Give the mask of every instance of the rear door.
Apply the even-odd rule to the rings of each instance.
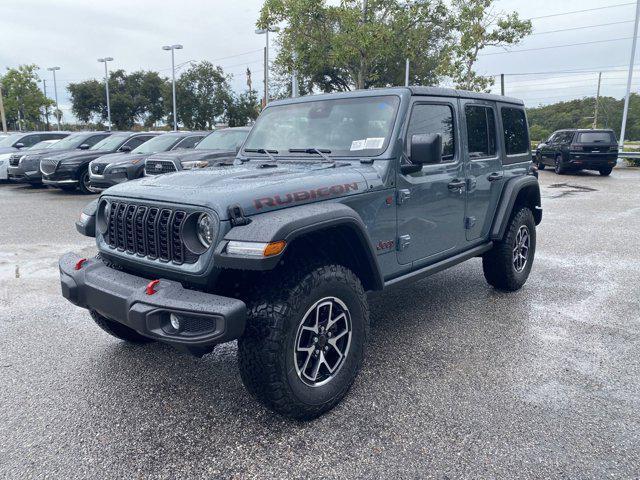
[[[463,123],[466,131],[466,143],[464,151],[467,162],[467,188],[465,214],[465,228],[467,242],[486,236],[491,226],[494,212],[500,197],[504,180],[503,169],[497,135],[497,113],[493,102],[461,99],[465,119]]]
[[[406,175],[399,172],[397,185],[398,189],[398,260],[400,264],[409,264],[414,262],[418,265],[436,260],[439,256],[463,247],[465,243],[464,234],[465,183],[464,163],[461,147],[457,98],[415,97],[412,103],[405,139],[405,156],[409,158],[409,145],[413,135],[438,133],[442,135],[443,155],[442,163],[422,166],[420,171]]]

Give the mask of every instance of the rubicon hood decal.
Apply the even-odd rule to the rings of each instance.
[[[356,181],[351,183],[333,185],[329,187],[322,187],[315,189],[298,191],[281,195],[276,195],[272,197],[265,197],[254,200],[254,206],[256,210],[260,210],[266,207],[274,207],[286,205],[293,203],[299,203],[311,200],[320,199],[327,197],[340,196],[349,191],[357,191],[359,187]]]

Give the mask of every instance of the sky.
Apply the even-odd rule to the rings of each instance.
[[[121,68],[129,72],[142,69],[158,71],[168,77],[171,73],[170,53],[162,50],[163,45],[181,43],[185,48],[176,52],[176,64],[185,69],[189,61],[209,60],[233,75],[232,86],[237,92],[246,89],[246,67],[252,70],[254,88],[262,93],[264,35],[255,35],[255,24],[263,0],[182,0],[178,1],[120,0],[99,1],[79,0],[0,0],[0,29],[3,39],[0,43],[0,69],[33,62],[41,67],[40,77],[47,80],[48,95],[53,98],[53,78],[47,67],[60,66],[57,76],[58,98],[66,120],[71,118],[66,84],[104,76],[104,67],[96,58],[111,56],[110,70]],[[517,12],[521,18],[532,18],[534,33],[519,44],[508,49],[488,48],[481,52],[476,68],[479,73],[489,75],[504,73],[506,94],[524,99],[529,107],[596,94],[598,71],[603,71],[601,94],[620,98],[624,96],[636,5],[628,0],[495,0],[495,11]],[[638,92],[640,69],[637,65],[632,90]],[[275,58],[276,48],[272,42],[271,58]],[[564,13],[589,9],[596,10],[560,15]],[[499,77],[493,90],[499,93]]]

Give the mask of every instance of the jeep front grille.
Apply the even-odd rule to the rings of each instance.
[[[198,259],[198,255],[191,253],[185,246],[181,236],[181,227],[187,216],[187,212],[168,208],[133,204],[121,202],[112,202],[107,225],[106,240],[110,248],[131,254],[159,260],[176,264],[195,263]]]
[[[173,172],[177,171],[176,167],[174,163],[170,161],[160,160],[152,160],[145,163],[145,175],[155,175]]]
[[[51,159],[47,158],[43,158],[40,163],[40,169],[43,174],[51,174],[55,172],[59,164],[59,160]]]
[[[25,154],[21,153],[13,153],[9,158],[9,165],[14,167],[19,165],[19,162],[20,158]]]

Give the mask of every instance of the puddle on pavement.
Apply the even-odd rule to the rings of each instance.
[[[594,188],[576,184],[564,183],[557,183],[555,184],[550,184],[547,188],[560,190],[559,194],[551,196],[550,198],[558,198],[566,196],[570,196],[575,194],[593,192],[598,190]]]
[[[4,282],[17,279],[34,278],[49,278],[58,276],[58,259],[65,253],[69,251],[77,251],[90,256],[94,254],[95,246],[90,246],[80,247],[77,245],[57,245],[53,246],[47,245],[30,245],[26,246],[10,245],[4,245],[0,250],[0,282]]]

